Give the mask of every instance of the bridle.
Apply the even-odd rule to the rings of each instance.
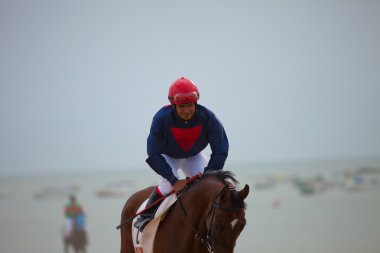
[[[192,229],[195,234],[195,239],[199,240],[201,243],[205,245],[209,253],[214,253],[214,250],[215,244],[223,245],[214,238],[212,231],[212,228],[214,224],[215,220],[215,213],[217,209],[227,212],[233,212],[240,208],[226,208],[221,206],[219,202],[220,197],[224,190],[228,188],[230,190],[231,190],[230,185],[225,185],[219,192],[212,206],[212,214],[210,223],[208,229],[206,225],[207,231],[206,236],[202,235],[189,220],[189,218],[181,200],[181,198],[182,194],[186,191],[187,187],[184,189],[178,197],[177,201],[179,201],[179,202],[184,214]],[[224,245],[225,249],[229,246]],[[237,191],[236,190],[235,188],[231,189]]]

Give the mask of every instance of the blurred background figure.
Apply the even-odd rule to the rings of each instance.
[[[70,244],[72,246],[75,253],[82,252],[86,252],[87,238],[85,227],[85,215],[82,207],[77,201],[76,197],[72,194],[70,197],[69,203],[67,203],[64,209],[65,220],[64,225],[63,232],[64,252],[66,253],[70,252],[68,250]]]

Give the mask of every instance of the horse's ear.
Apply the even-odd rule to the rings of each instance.
[[[244,200],[248,195],[249,193],[249,185],[248,187],[247,183],[243,189],[239,191],[239,196],[242,197],[240,198]]]

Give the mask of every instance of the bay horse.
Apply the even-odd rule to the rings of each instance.
[[[75,225],[73,229],[71,232],[68,236],[64,236],[63,239],[64,248],[64,252],[67,253],[69,252],[69,246],[73,246],[72,247],[75,253],[86,253],[87,238],[87,234],[85,230],[77,228]]]
[[[238,183],[232,172],[220,170],[219,171],[207,172],[189,186],[179,195],[177,200],[170,209],[158,228],[153,248],[154,253],[233,253],[235,247],[236,241],[246,224],[245,213],[246,205],[244,201],[249,193],[249,187],[247,184],[242,190],[238,191],[233,185]],[[148,198],[154,187],[152,186],[137,192],[130,197],[126,202],[121,213],[121,220],[122,222],[135,215],[141,204]],[[135,253],[132,238],[132,221],[121,226],[121,253]]]

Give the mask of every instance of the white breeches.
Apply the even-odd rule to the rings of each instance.
[[[70,218],[66,217],[64,223],[63,231],[64,235],[65,238],[69,237],[73,229],[73,227],[74,227],[72,218]]]
[[[176,159],[166,155],[162,155],[166,161],[172,169],[173,174],[179,179],[178,169],[182,169],[183,172],[186,177],[191,177],[199,173],[203,173],[204,169],[208,165],[208,160],[203,153],[198,153],[197,155],[187,158]],[[172,191],[173,187],[169,181],[162,177],[159,181],[158,188],[161,193],[165,195]]]

